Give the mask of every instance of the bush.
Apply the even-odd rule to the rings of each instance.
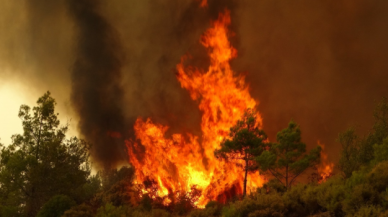
[[[85,204],[82,204],[80,205],[72,207],[70,210],[65,211],[65,212],[62,217],[92,217],[96,216],[94,215],[92,207]]]
[[[74,201],[72,199],[67,196],[63,195],[56,195],[44,204],[40,211],[38,212],[37,217],[54,217],[58,216],[58,217],[62,216],[65,211],[69,210],[72,206],[76,205]]]
[[[350,178],[346,179],[346,183],[345,184],[348,189],[351,189],[358,185],[365,183],[367,178],[367,175],[369,171],[368,169],[364,167],[361,170],[353,172],[352,176]]]
[[[222,216],[225,217],[239,217],[241,216],[237,215],[238,211],[236,207],[234,205],[233,203],[233,205],[225,206],[223,207],[222,212]]]
[[[376,165],[372,170],[367,176],[367,180],[368,182],[373,188],[379,192],[382,192],[386,190],[388,186],[388,161],[384,161]]]
[[[380,198],[379,194],[372,186],[365,184],[363,185],[359,185],[352,189],[352,191],[344,202],[344,210],[348,216],[355,215],[361,207],[366,206],[374,206],[379,204]]]
[[[286,211],[287,209],[286,215],[291,217],[293,216],[297,217],[302,216],[306,216],[310,213],[304,202],[302,198],[304,193],[305,193],[306,187],[305,185],[297,185],[295,186],[294,186],[288,191],[283,195],[283,200]]]
[[[283,211],[285,207],[282,198],[280,194],[276,193],[270,194],[261,194],[251,195],[245,198],[241,201],[238,201],[234,203],[229,204],[229,207],[224,207],[222,210],[222,216],[229,217],[235,216],[244,217],[254,217],[279,216],[283,216]]]
[[[388,137],[384,139],[382,144],[377,144],[373,145],[375,159],[373,161],[374,164],[376,164],[383,161],[387,161],[388,159]]]
[[[170,217],[171,215],[168,211],[161,209],[153,209],[152,212],[152,217]]]
[[[140,208],[136,208],[134,209],[129,209],[126,214],[126,215],[123,216],[140,217],[170,217],[171,215],[168,211],[161,209],[153,209],[150,211],[145,211],[144,209]]]
[[[361,206],[361,208],[354,214],[348,215],[346,216],[357,217],[364,217],[381,216],[382,212],[381,208],[378,206],[368,205],[364,205],[366,206]]]
[[[96,217],[124,217],[128,215],[126,208],[121,206],[119,207],[114,206],[110,203],[108,203],[104,205],[106,206],[101,206],[97,211]]]
[[[301,196],[301,201],[302,199],[304,206],[305,204],[306,209],[309,214],[319,213],[321,211],[325,211],[326,209],[319,205],[318,198],[320,187],[315,184],[309,184],[311,185],[307,185],[306,188]]]
[[[342,202],[345,198],[346,196],[346,192],[349,190],[345,187],[345,183],[344,180],[340,177],[332,177],[324,183],[321,184],[317,186],[317,201],[320,206],[331,213],[332,215],[337,216],[342,216],[343,214],[342,208],[343,206]]]
[[[285,193],[287,189],[286,188],[279,180],[275,179],[271,179],[271,180],[264,184],[262,188],[258,188],[258,192],[261,193],[263,193],[263,188],[265,192],[272,193],[272,192]]]

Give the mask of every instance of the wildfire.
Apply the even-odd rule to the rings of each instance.
[[[321,155],[321,159],[322,163],[321,164],[318,168],[318,173],[320,174],[320,178],[319,183],[325,182],[330,176],[332,176],[333,169],[334,165],[333,163],[329,163],[327,159],[328,157],[324,150],[326,146],[318,141],[318,143],[321,147],[322,148]]]
[[[149,118],[145,120],[138,118],[134,126],[136,137],[142,145],[132,141],[126,141],[131,163],[136,169],[136,183],[143,183],[151,180],[156,188],[158,196],[164,196],[176,192],[190,192],[193,186],[202,191],[197,205],[201,206],[212,200],[224,201],[230,197],[242,193],[243,179],[243,170],[232,162],[220,161],[214,157],[214,150],[220,147],[220,143],[228,134],[230,129],[243,115],[246,108],[255,108],[257,103],[250,95],[243,76],[236,76],[230,66],[229,61],[237,56],[237,50],[232,47],[228,39],[229,32],[227,28],[231,21],[229,10],[219,14],[219,17],[203,35],[200,41],[203,46],[207,48],[210,59],[210,65],[206,72],[194,67],[187,67],[183,64],[188,57],[182,57],[181,62],[177,66],[177,78],[183,88],[189,91],[192,99],[198,101],[202,116],[201,126],[202,132],[201,143],[197,142],[199,138],[188,133],[182,134],[175,134],[170,138],[164,137],[169,127],[154,123]],[[264,179],[257,172],[249,175],[247,192],[262,185]],[[261,116],[257,112],[257,118],[260,124],[262,123]]]

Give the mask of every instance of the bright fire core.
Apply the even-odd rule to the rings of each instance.
[[[203,35],[200,42],[208,51],[210,58],[210,65],[206,72],[197,68],[183,65],[186,57],[182,57],[182,61],[177,66],[177,78],[183,88],[189,91],[192,99],[199,101],[199,108],[202,113],[202,119],[201,123],[202,137],[200,143],[197,137],[188,133],[182,134],[175,134],[170,138],[164,137],[168,127],[152,122],[149,118],[145,120],[138,118],[134,126],[136,138],[141,142],[142,146],[133,141],[127,141],[131,164],[136,168],[136,183],[152,182],[156,187],[158,196],[162,197],[175,192],[190,192],[193,186],[202,191],[197,205],[202,206],[211,200],[217,200],[222,202],[234,195],[242,194],[243,189],[243,169],[232,162],[225,162],[214,157],[214,151],[219,148],[222,140],[229,135],[229,130],[243,115],[247,108],[255,108],[258,102],[251,97],[243,76],[238,76],[232,71],[229,61],[237,56],[237,50],[232,47],[228,39],[228,26],[231,22],[229,11],[224,11],[219,17]],[[257,172],[249,175],[247,192],[253,191],[264,183],[263,179]],[[262,122],[260,114],[256,114],[259,124]],[[140,157],[134,153],[142,153]]]

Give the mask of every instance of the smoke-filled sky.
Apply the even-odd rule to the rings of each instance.
[[[197,102],[191,100],[188,92],[181,88],[175,76],[175,67],[180,61],[181,56],[189,53],[197,58],[192,60],[194,65],[205,68],[209,61],[205,50],[199,43],[200,36],[221,11],[227,8],[231,11],[233,37],[231,41],[238,51],[238,57],[231,62],[234,71],[245,74],[251,95],[260,102],[258,109],[263,118],[263,127],[273,142],[278,131],[286,127],[291,118],[301,125],[303,140],[311,147],[316,145],[318,140],[325,144],[330,160],[335,162],[338,158],[339,144],[335,142],[338,133],[353,125],[364,134],[373,124],[373,108],[382,97],[388,97],[388,2],[383,0],[362,1],[332,0],[307,0],[285,1],[261,0],[208,0],[208,8],[199,8],[200,1],[190,0],[77,0],[0,0],[0,118],[0,143],[10,144],[10,135],[21,132],[21,122],[17,116],[19,106],[24,103],[33,106],[38,97],[49,90],[57,101],[61,120],[65,122],[71,119],[72,134],[82,136],[96,143],[93,153],[95,159],[105,165],[113,165],[124,161],[125,150],[120,140],[96,137],[109,131],[118,132],[124,137],[133,137],[132,126],[137,117],[150,117],[157,123],[171,126],[169,132],[191,132],[200,136],[200,113]]]

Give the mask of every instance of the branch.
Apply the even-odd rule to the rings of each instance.
[[[281,180],[281,179],[276,176],[272,171],[270,168],[269,170],[274,177],[282,184],[285,185]],[[278,175],[281,175],[282,176],[279,172]],[[283,177],[284,179],[284,176]]]
[[[290,186],[296,177],[297,177],[305,171],[307,169],[303,170],[294,176],[290,182]]]

